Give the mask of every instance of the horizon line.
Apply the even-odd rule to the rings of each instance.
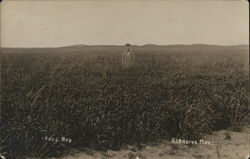
[[[33,46],[35,47],[4,47],[0,46],[1,49],[5,48],[12,49],[18,48],[22,49],[26,49],[39,48],[39,49],[46,48],[62,48],[66,47],[83,46],[81,47],[88,46],[125,46],[126,43],[122,44],[124,45],[120,44],[74,44],[70,45],[56,46],[51,46],[39,47]],[[243,46],[241,45],[249,46],[249,44],[234,44],[230,45],[214,44],[199,43],[187,44],[161,44],[149,43],[140,45],[136,44],[134,44],[128,43],[132,46],[136,46],[141,47],[149,45],[156,46],[174,46],[179,45],[186,46],[199,45],[216,46],[224,47],[237,46]]]

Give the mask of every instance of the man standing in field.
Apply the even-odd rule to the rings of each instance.
[[[126,45],[126,50],[127,51],[123,52],[122,57],[122,67],[125,68],[129,68],[133,67],[134,63],[134,52],[131,51],[129,47],[130,47],[130,44],[126,44],[125,47]]]

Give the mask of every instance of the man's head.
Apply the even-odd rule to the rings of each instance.
[[[129,47],[132,46],[128,43],[125,44],[125,45],[127,49],[126,48],[127,52],[129,52]]]
[[[128,43],[126,43],[125,46],[127,47],[132,46]]]

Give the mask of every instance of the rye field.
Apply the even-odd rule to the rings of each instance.
[[[1,153],[12,158],[23,156],[41,157],[60,156],[65,149],[88,147],[99,150],[118,149],[125,144],[139,145],[160,139],[170,139],[174,137],[186,139],[199,139],[204,134],[208,134],[215,130],[231,127],[237,131],[237,122],[246,120],[249,112],[249,66],[246,62],[248,51],[248,47],[237,46],[227,47],[191,45],[192,46],[132,46],[135,56],[135,64],[133,68],[125,69],[121,67],[121,53],[125,49],[121,46],[75,46],[62,48],[2,49],[1,60],[1,116],[0,131]],[[56,141],[62,137],[72,140],[70,142]]]

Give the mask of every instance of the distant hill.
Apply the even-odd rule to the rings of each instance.
[[[115,51],[120,52],[126,47],[122,45],[89,45],[79,44],[77,45],[73,45],[60,47],[48,48],[1,48],[1,52],[6,53],[37,53],[54,52],[59,53],[76,52],[80,52],[78,53],[89,51],[99,51],[97,52],[105,51],[103,52]],[[149,52],[156,51],[162,51],[160,52],[169,51],[173,51],[189,52],[193,50],[196,51],[203,50],[214,50],[212,49],[221,50],[231,50],[238,49],[248,51],[249,49],[249,45],[238,45],[226,46],[216,45],[200,44],[184,45],[180,44],[172,45],[161,45],[151,44],[148,44],[144,45],[131,45],[130,47],[136,51],[151,51]]]
[[[79,45],[73,45],[60,47],[60,48],[71,47],[88,47],[90,45],[81,44],[77,44]]]
[[[182,44],[168,45],[163,45],[149,44],[145,44],[147,45],[142,45],[142,47],[161,47],[176,48],[220,48],[218,47],[223,48],[227,47],[232,48],[247,48],[245,49],[249,48],[249,45],[227,45],[229,46],[225,45],[217,45],[201,44],[194,44],[186,45]]]

